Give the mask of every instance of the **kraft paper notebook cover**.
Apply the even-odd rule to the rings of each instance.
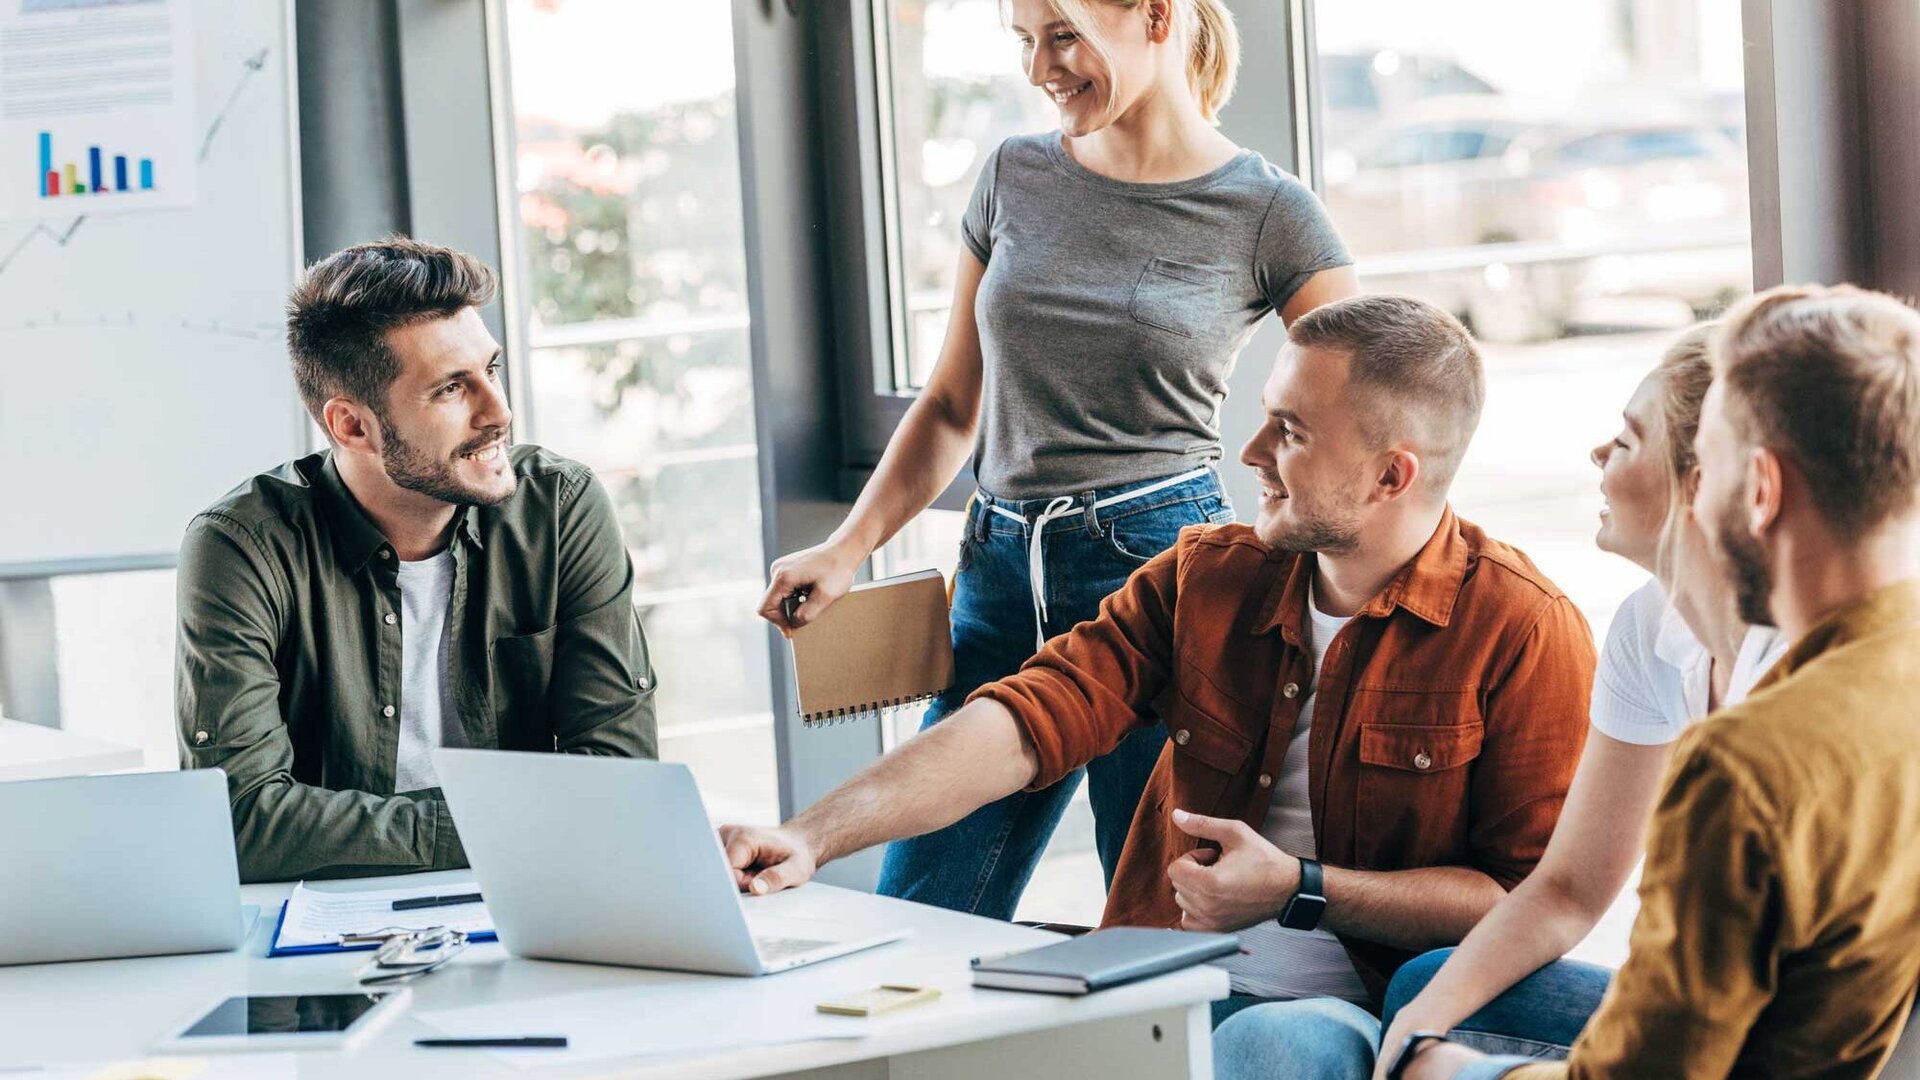
[[[801,715],[808,724],[824,723],[924,700],[950,687],[955,679],[946,588],[940,571],[931,570],[857,585],[812,623],[794,632],[791,639]]]

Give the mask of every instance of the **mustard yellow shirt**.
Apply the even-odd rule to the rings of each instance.
[[[1744,702],[1692,727],[1679,741],[1653,818],[1629,958],[1565,1063],[1523,1066],[1509,1077],[1872,1077],[1889,1055],[1920,988],[1920,580],[1886,587],[1824,621],[1798,641]]]

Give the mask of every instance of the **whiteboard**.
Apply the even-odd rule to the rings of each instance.
[[[309,435],[284,348],[284,299],[302,264],[291,0],[165,0],[185,10],[189,25],[194,163],[191,205],[117,212],[79,212],[61,217],[0,220],[0,578],[171,565],[189,518],[250,476],[306,451]],[[0,0],[20,13],[53,6],[137,4],[142,0]],[[33,149],[14,137],[0,151],[0,168],[29,164]]]

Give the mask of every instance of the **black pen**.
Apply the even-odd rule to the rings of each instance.
[[[799,607],[804,605],[809,599],[809,592],[796,590],[782,600],[782,613],[785,621],[790,628],[795,627],[794,618]]]
[[[514,1037],[436,1038],[415,1039],[413,1043],[414,1047],[429,1048],[566,1048],[569,1040],[564,1036],[520,1036]]]
[[[438,896],[426,896],[392,901],[391,909],[395,911],[404,911],[466,904],[480,902],[483,898],[481,893],[468,893]]]

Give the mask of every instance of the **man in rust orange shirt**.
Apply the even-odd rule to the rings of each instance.
[[[875,763],[779,829],[726,826],[720,832],[742,888],[759,894],[804,883],[822,863],[878,843],[940,829],[996,798],[1046,787],[1145,724],[1165,724],[1172,736],[1137,811],[1107,902],[1104,924],[1240,931],[1247,954],[1231,961],[1236,1003],[1333,995],[1375,1006],[1388,977],[1415,952],[1459,941],[1492,904],[1534,867],[1552,831],[1583,745],[1596,652],[1580,612],[1525,556],[1453,515],[1446,493],[1477,424],[1485,387],[1477,348],[1457,320],[1428,304],[1402,297],[1368,296],[1332,303],[1294,321],[1262,398],[1268,419],[1241,454],[1263,486],[1256,525],[1195,526],[1103,603],[1100,616],[1053,640],[1017,674],[979,689],[962,710]]]

